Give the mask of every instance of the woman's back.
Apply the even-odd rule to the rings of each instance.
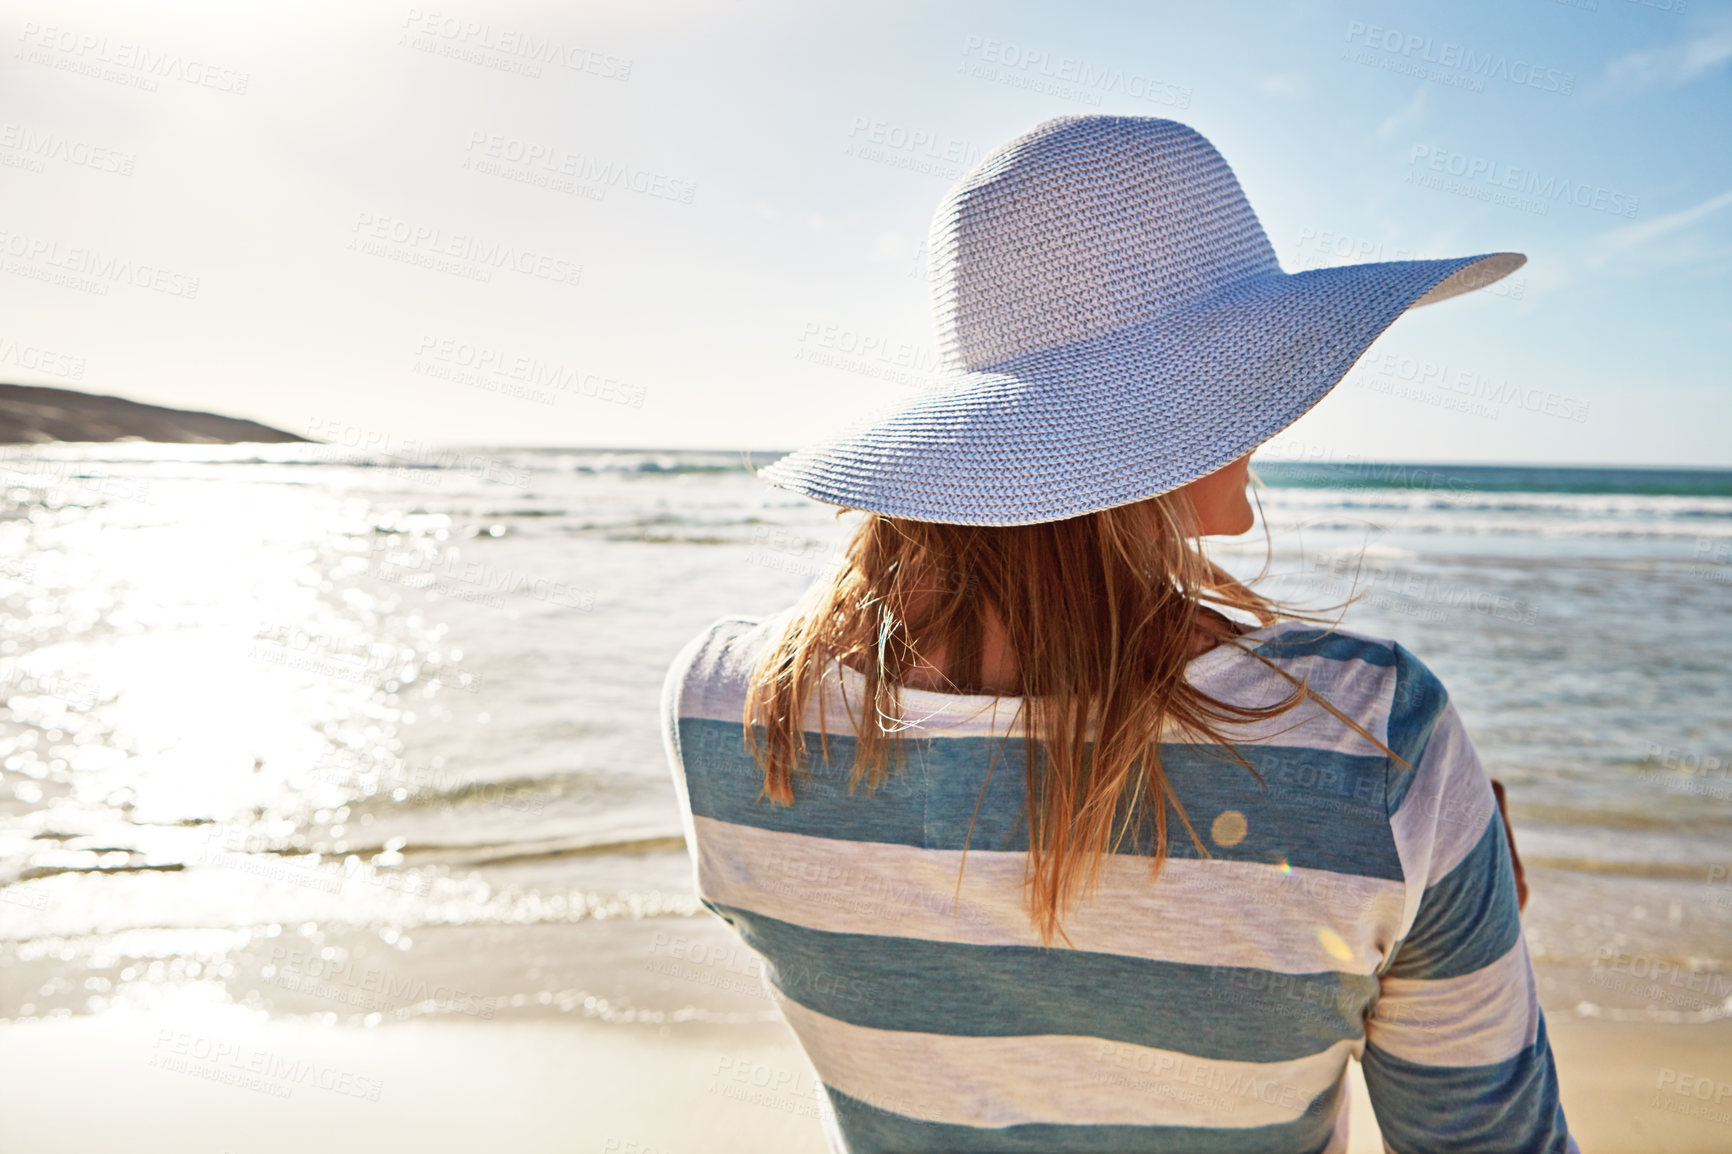
[[[1344,1066],[1360,1054],[1384,1136],[1395,1150],[1569,1149],[1519,915],[1507,844],[1491,788],[1441,684],[1411,654],[1389,642],[1288,622],[1252,632],[1243,641],[1299,678],[1407,761],[1411,770],[1310,702],[1268,722],[1233,730],[1262,784],[1216,747],[1164,742],[1161,763],[1211,856],[1177,835],[1158,880],[1150,881],[1148,839],[1109,856],[1095,894],[1063,921],[1070,945],[1043,949],[1023,900],[1029,834],[1017,700],[901,690],[907,761],[875,795],[847,789],[855,752],[848,717],[862,714],[864,676],[835,662],[824,673],[829,760],[818,756],[816,704],[806,720],[814,760],[787,807],[760,798],[765,776],[742,741],[741,717],[754,661],[786,621],[720,620],[691,642],[670,669],[662,713],[702,899],[764,956],[771,992],[813,1062],[835,1111],[832,1145],[852,1151],[975,1150],[1322,1150],[1345,1146]],[[1281,702],[1292,684],[1225,644],[1190,662],[1188,680],[1217,698],[1245,705]]]

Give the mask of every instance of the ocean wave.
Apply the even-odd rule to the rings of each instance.
[[[26,445],[9,447],[15,472],[24,461],[158,466],[150,476],[169,476],[159,466],[271,466],[472,472],[512,470],[540,474],[677,474],[735,472],[746,474],[784,454],[720,450],[588,449],[442,444],[438,445],[380,435],[362,446],[323,442],[251,443],[213,445],[130,442]]]
[[[1690,863],[1623,860],[1569,857],[1532,856],[1524,852],[1521,856],[1526,868],[1545,868],[1574,872],[1662,880],[1705,882],[1711,881],[1710,866]]]
[[[1657,1007],[1608,1007],[1586,1000],[1577,1003],[1572,1012],[1575,1017],[1662,1024],[1706,1024],[1732,1018],[1732,998],[1726,1002],[1694,1010],[1669,1010]]]
[[[341,466],[352,468],[462,469],[467,462],[484,461],[533,473],[558,474],[627,474],[750,473],[787,455],[784,450],[530,447],[477,444],[437,444],[396,438],[373,430],[355,444],[328,442],[249,443],[216,445],[137,442],[52,444],[13,447],[14,458],[64,462],[235,465]],[[1424,494],[1444,501],[1493,494],[1551,494],[1732,499],[1732,469],[1673,469],[1630,467],[1515,465],[1460,465],[1390,462],[1314,462],[1258,458],[1252,462],[1259,478],[1272,490]]]
[[[1273,489],[1306,488],[1365,490],[1404,490],[1445,494],[1524,493],[1615,494],[1732,498],[1732,470],[1594,467],[1449,465],[1373,462],[1308,463],[1295,461],[1255,460],[1251,463],[1258,476]]]

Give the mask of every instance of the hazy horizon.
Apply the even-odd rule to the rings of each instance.
[[[9,449],[57,446],[98,448],[117,445],[151,445],[166,448],[216,449],[228,446],[259,445],[284,451],[298,445],[331,446],[398,457],[467,449],[525,452],[619,454],[671,454],[682,453],[778,457],[798,450],[799,446],[764,447],[757,446],[641,444],[635,445],[536,443],[503,443],[483,441],[406,440],[369,445],[311,438],[297,442],[245,442],[64,441],[0,443],[0,456]],[[1252,466],[1261,469],[1270,465],[1329,466],[1344,468],[1391,467],[1410,469],[1445,468],[1628,472],[1732,473],[1732,465],[1661,462],[1622,462],[1418,459],[1367,456],[1346,451],[1332,451],[1331,457],[1269,456],[1269,452],[1281,453],[1282,439],[1277,437],[1252,451]],[[219,416],[237,416],[231,413],[215,413]],[[1,386],[18,382],[0,382]]]

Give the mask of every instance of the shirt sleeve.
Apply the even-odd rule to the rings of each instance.
[[[676,655],[665,675],[660,694],[659,707],[659,723],[663,745],[670,769],[688,852],[696,862],[697,843],[683,759],[680,729],[685,687],[693,666],[714,630],[714,625],[689,640]]]
[[[1408,652],[1396,645],[1396,681],[1388,744],[1413,767],[1406,770],[1392,761],[1389,772],[1391,824],[1407,883],[1406,930],[1380,975],[1380,997],[1366,1024],[1364,1076],[1387,1149],[1402,1154],[1463,1151],[1543,1151],[1549,1154],[1573,1154],[1577,1148],[1567,1129],[1529,954],[1522,934],[1512,862],[1492,787],[1452,703],[1436,677]]]
[[[675,791],[688,852],[696,863],[698,848],[681,737],[681,720],[693,715],[706,716],[706,691],[718,676],[717,663],[722,657],[723,642],[728,634],[760,623],[758,618],[739,616],[721,617],[687,642],[674,657],[664,677],[659,697],[659,728]]]

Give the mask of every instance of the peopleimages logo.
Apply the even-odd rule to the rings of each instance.
[[[1415,144],[1410,151],[1408,182],[1429,185],[1439,183],[1429,172],[1455,178],[1469,186],[1481,185],[1534,198],[1544,215],[1543,202],[1566,202],[1577,207],[1633,219],[1638,213],[1640,201],[1638,197],[1593,184],[1541,173],[1535,170],[1427,144]]]
[[[960,71],[967,75],[1093,105],[1102,104],[1103,94],[1114,94],[1172,107],[1189,108],[1193,89],[1141,72],[1126,70],[989,37],[971,35],[966,38]]]
[[[605,160],[553,144],[529,141],[480,130],[470,132],[465,151],[471,154],[463,166],[491,175],[502,174],[484,165],[487,160],[607,188],[618,187],[643,195],[685,204],[692,203],[695,193],[695,182],[640,169],[612,160]]]
[[[567,69],[621,82],[629,81],[634,61],[520,29],[462,18],[451,14],[410,7],[401,25],[405,30],[400,43],[417,50],[496,67],[517,66],[505,69],[539,77],[538,64],[556,64]]]
[[[25,343],[0,335],[0,364],[11,364],[30,371],[54,376],[79,382],[84,376],[85,358]]]
[[[1350,20],[1346,35],[1347,43],[1364,46],[1408,62],[1456,71],[1483,80],[1499,80],[1562,95],[1573,95],[1576,74],[1496,52],[1483,52],[1452,42],[1436,42],[1434,38]]]
[[[85,33],[80,30],[25,21],[17,39],[27,45],[19,58],[77,73],[120,82],[149,91],[157,90],[157,79],[170,79],[235,95],[246,95],[251,74],[183,56],[179,52],[161,51],[133,42]]]
[[[109,284],[125,284],[189,300],[197,298],[200,282],[198,278],[157,265],[139,262],[108,252],[80,246],[64,246],[56,239],[0,229],[0,256],[18,259],[7,261],[5,271],[46,281],[54,280],[76,289],[106,296]]]
[[[446,379],[496,392],[501,390],[488,382],[490,377],[523,383],[530,393],[545,394],[553,404],[555,391],[642,409],[646,393],[644,387],[587,372],[578,367],[469,342],[427,335],[421,339],[418,358],[410,372],[440,379]]]
[[[584,265],[505,243],[483,239],[475,234],[457,233],[396,218],[363,212],[357,214],[348,249],[486,282],[494,269],[503,269],[564,285],[578,285]]]
[[[128,176],[132,174],[136,161],[135,155],[98,146],[51,131],[41,130],[13,123],[0,124],[0,150],[19,153],[30,162],[33,171],[42,171],[42,161],[57,160],[76,167]]]

